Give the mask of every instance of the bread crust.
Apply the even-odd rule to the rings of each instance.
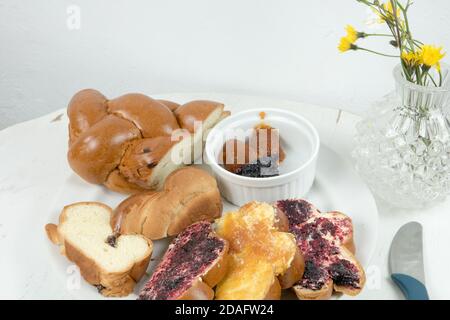
[[[204,282],[202,281],[200,277],[194,281],[192,286],[180,296],[177,300],[212,300],[214,297],[214,290]]]
[[[119,164],[127,148],[127,143],[133,140],[141,137],[139,130],[129,121],[125,120],[114,115],[107,115],[107,116],[79,135],[77,139],[72,142],[67,155],[69,164],[73,170],[81,176],[85,180],[90,183],[101,184],[105,182],[108,176]]]
[[[111,113],[116,115],[133,123],[139,130],[144,138],[151,138],[165,136],[170,136],[173,130],[180,128],[175,117],[168,107],[161,103],[145,95],[137,93],[129,93],[108,101],[108,111]]]
[[[302,278],[305,268],[305,263],[304,258],[299,249],[297,248],[295,255],[291,264],[284,274],[278,276],[279,283],[282,289],[286,289],[290,288]]]
[[[178,234],[192,223],[203,220],[211,221],[220,216],[222,209],[222,200],[215,179],[205,171],[194,167],[184,167],[173,172],[167,177],[162,192],[148,192],[132,196],[126,199],[116,208],[112,224],[119,226],[121,234],[134,233],[142,234],[148,238],[154,240]]]
[[[134,194],[147,191],[147,189],[141,187],[129,181],[122,175],[118,169],[114,169],[108,176],[104,184],[107,188],[113,191],[125,194]]]
[[[318,290],[312,290],[304,288],[300,286],[293,286],[293,289],[299,300],[326,300],[330,298],[333,292],[333,282],[330,278],[325,285],[324,283],[322,288]]]
[[[224,107],[224,104],[218,102],[206,100],[195,100],[184,104],[178,107],[175,111],[175,115],[181,127],[188,130],[189,132],[193,133],[195,128],[195,122],[204,121],[211,113],[217,109],[220,109],[222,115]]]
[[[69,103],[67,110],[67,114],[70,120],[69,127],[69,146],[82,133],[88,129],[107,115],[107,100],[105,96],[98,91],[93,89],[84,89],[74,95]]]
[[[157,99],[158,102],[163,104],[167,107],[173,112],[181,105],[175,102],[163,99]]]
[[[51,242],[60,246],[62,254],[77,265],[83,278],[89,283],[95,286],[102,295],[110,297],[121,297],[130,294],[133,290],[136,284],[146,272],[151,256],[153,247],[153,243],[143,236],[148,245],[148,252],[143,259],[136,261],[128,268],[120,272],[109,272],[97,264],[94,259],[87,256],[71,242],[65,238],[58,230],[58,226],[54,224],[48,224],[44,227]],[[104,207],[112,214],[112,209],[104,204],[97,202],[77,202],[64,207],[59,218],[59,225],[63,224],[66,219],[66,213],[68,208],[81,204],[89,205],[92,204]]]
[[[264,296],[264,300],[280,300],[281,298],[281,290],[282,288],[279,281],[277,277],[274,277],[273,283],[271,287],[269,289],[265,297]]]
[[[228,271],[229,259],[228,253],[229,249],[229,244],[226,240],[221,238],[225,244],[224,250],[223,250],[221,255],[214,265],[212,265],[210,269],[202,276],[202,281],[204,281],[209,287],[214,288],[224,277]],[[215,236],[219,237],[216,233]]]
[[[200,155],[193,146],[203,142],[194,133],[194,126],[197,120],[203,122],[205,135],[211,127],[228,114],[223,111],[223,104],[212,101],[193,101],[182,105],[166,100],[155,100],[143,94],[131,93],[109,100],[98,91],[91,89],[86,89],[75,94],[69,104],[67,111],[69,119],[69,148],[67,156],[71,168],[81,177],[89,183],[102,184],[114,191],[131,194],[145,190],[158,190],[162,185],[164,180],[169,173],[179,167],[192,162],[189,156],[189,150],[194,158]],[[187,133],[181,137],[191,137],[187,140],[171,138],[181,128]],[[173,154],[182,156],[180,163],[172,159]]]

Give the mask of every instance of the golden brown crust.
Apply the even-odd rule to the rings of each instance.
[[[123,225],[123,221],[125,220],[129,221],[126,223],[139,223],[140,220],[136,222],[130,220],[133,219],[139,219],[139,215],[136,215],[140,210],[141,207],[152,195],[158,193],[155,191],[148,191],[146,192],[134,194],[130,196],[123,201],[115,208],[113,216],[111,220],[112,226],[114,231],[120,232],[124,231]],[[128,216],[131,213],[137,217],[132,217]]]
[[[120,272],[109,272],[98,265],[94,260],[87,256],[72,243],[63,237],[63,236],[58,230],[58,226],[51,224],[47,224],[45,228],[50,241],[61,246],[61,251],[67,258],[78,266],[83,277],[87,282],[97,287],[100,293],[105,296],[116,297],[126,296],[132,292],[136,283],[144,275],[149,263],[151,257],[153,246],[152,242],[144,237],[148,244],[149,248],[148,254],[142,259],[136,262],[129,268]],[[59,220],[60,226],[66,219],[66,212],[69,207],[81,204],[92,204],[102,206],[108,210],[112,214],[112,209],[104,204],[97,202],[78,202],[64,207],[60,215]]]
[[[68,153],[68,159],[70,167],[87,181],[93,183],[102,184],[107,178],[110,173],[118,166],[127,146],[127,143],[135,139],[140,138],[140,132],[131,122],[113,115],[108,115],[102,121],[98,122],[78,137],[72,144]]]
[[[108,176],[105,182],[104,183],[105,186],[111,190],[114,191],[125,194],[133,194],[143,192],[147,190],[129,181],[122,175],[118,169],[114,169]]]
[[[195,122],[201,121],[205,121],[210,114],[219,107],[222,111],[225,106],[221,103],[212,101],[204,100],[196,100],[184,104],[180,106],[175,110],[175,114],[177,118],[178,122],[182,128],[186,129],[193,134],[194,130]]]
[[[205,171],[194,167],[184,167],[173,172],[167,177],[162,191],[158,192],[145,193],[142,195],[133,196],[127,199],[119,205],[115,211],[115,215],[114,222],[121,216],[121,224],[120,229],[122,234],[131,233],[144,234],[148,238],[154,240],[177,234],[194,222],[204,220],[211,221],[220,216],[222,209],[222,203],[220,194],[215,179]]]
[[[209,287],[213,288],[223,279],[226,274],[228,270],[229,261],[228,251],[229,253],[229,243],[225,239],[221,239],[225,242],[225,246],[220,256],[217,260],[215,264],[202,276],[202,281],[206,283]],[[219,237],[218,235],[214,233],[214,236]]]
[[[57,225],[50,223],[45,226],[45,228],[47,236],[51,242],[57,245],[61,243],[61,241],[59,238],[58,232],[57,229]]]
[[[175,102],[163,99],[157,99],[158,102],[163,104],[167,107],[173,112],[181,105]]]
[[[314,290],[306,289],[300,286],[294,286],[293,289],[297,296],[299,300],[326,300],[330,298],[333,292],[333,282],[330,278],[324,286],[319,290]]]
[[[180,296],[177,300],[212,300],[214,297],[214,290],[209,286],[200,279],[202,278],[197,278],[194,282],[192,286]]]
[[[90,89],[86,89],[80,91],[74,95],[69,103],[67,110],[67,113],[70,120],[69,129],[69,145],[82,133],[88,129],[107,115],[107,99],[101,93],[96,90]]]
[[[174,150],[183,155],[185,161],[189,161],[187,152],[195,150],[191,144],[198,143],[198,139],[178,140],[172,141],[171,136],[179,129],[187,129],[193,134],[193,121],[203,121],[210,118],[204,133],[218,121],[217,111],[223,112],[223,105],[212,101],[196,101],[183,105],[180,109],[178,104],[167,100],[155,100],[145,95],[136,93],[126,94],[115,99],[109,100],[96,90],[86,89],[75,94],[69,104],[67,112],[69,119],[69,145],[68,158],[71,168],[86,181],[97,184],[102,184],[115,191],[126,193],[134,193],[142,189],[155,190],[161,187],[166,176],[171,172],[185,163],[178,164],[168,156]],[[183,143],[179,148],[173,149],[174,144]],[[193,153],[193,158],[201,155]],[[160,161],[164,162],[159,166]]]
[[[126,94],[108,102],[108,111],[134,123],[136,127],[140,130],[143,137],[147,138],[163,136],[170,136],[173,130],[178,129],[179,126],[175,118],[169,108],[157,101],[143,94],[131,93],[133,94]]]
[[[290,288],[302,278],[304,271],[305,267],[305,263],[304,258],[299,249],[297,247],[296,253],[290,266],[283,275],[277,276],[282,289],[286,289]]]

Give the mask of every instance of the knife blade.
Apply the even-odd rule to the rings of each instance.
[[[389,256],[389,266],[391,277],[403,292],[407,299],[416,300],[428,299],[428,294],[425,287],[425,279],[423,259],[423,235],[421,223],[416,222],[409,222],[401,227],[397,232],[391,244]]]

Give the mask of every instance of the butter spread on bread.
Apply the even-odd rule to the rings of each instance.
[[[175,238],[175,239],[169,247],[162,260],[141,292],[139,296],[139,300],[173,300],[177,299],[196,300],[208,300],[213,299],[214,295],[213,287],[221,280],[227,269],[227,259],[228,243],[216,235],[213,230],[211,223],[206,221],[193,224]]]
[[[362,289],[365,282],[365,272],[354,255],[355,249],[353,238],[353,227],[351,219],[344,214],[337,211],[322,213],[310,203],[304,200],[291,199],[293,200],[281,200],[276,202],[277,213],[281,221],[285,221],[288,225],[289,231],[295,235],[297,244],[305,259],[305,271],[302,279],[293,287],[299,299],[328,299],[334,291],[340,292],[351,295],[357,295]]]
[[[176,170],[168,176],[164,184],[163,190],[137,194],[126,199],[116,208],[113,223],[122,234],[135,233],[142,234],[152,240],[158,239],[178,234],[194,222],[205,220],[211,221],[220,216],[222,209],[222,201],[215,179],[204,170],[190,166]]]
[[[86,89],[75,94],[69,104],[67,111],[69,119],[69,141],[68,160],[71,167],[79,176],[90,183],[103,184],[112,190],[127,193],[134,193],[145,190],[155,190],[161,188],[165,179],[171,172],[201,156],[201,146],[208,130],[229,113],[225,111],[222,103],[201,100],[193,101],[180,106],[172,101],[156,100],[142,94],[132,93],[110,100],[96,90]],[[179,129],[184,129],[184,133],[172,138],[172,134]],[[202,130],[193,130],[197,122],[202,122]]]
[[[249,299],[253,300],[268,299],[280,299],[281,289],[289,287],[301,277],[303,272],[303,261],[296,244],[294,236],[289,233],[280,231],[277,227],[276,215],[273,207],[266,203],[252,202],[245,205],[235,212],[229,212],[216,221],[217,225],[216,232],[230,243],[230,254],[229,269],[225,277],[218,285],[216,289],[216,299],[233,300]]]
[[[95,202],[81,202],[66,206],[61,212],[58,225],[52,224],[47,224],[46,229],[48,236],[52,242],[60,246],[61,253],[78,266],[82,275],[86,281],[97,287],[100,293],[106,296],[125,296],[131,293],[136,283],[145,274],[152,252],[152,242],[141,235],[126,235],[114,234],[110,224],[112,212],[111,208],[103,204]]]

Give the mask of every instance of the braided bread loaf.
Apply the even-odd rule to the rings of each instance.
[[[135,193],[140,191],[160,189],[165,179],[171,172],[185,164],[192,163],[194,159],[202,155],[197,152],[204,139],[203,133],[207,131],[228,114],[221,103],[210,101],[192,101],[181,106],[173,102],[162,100],[155,100],[142,94],[126,94],[110,101],[97,90],[87,89],[76,93],[70,102],[67,111],[69,119],[69,143],[68,160],[71,167],[79,176],[90,183],[103,184],[111,190],[126,193]],[[202,121],[202,132],[194,132],[194,127],[197,121]],[[175,140],[173,136],[177,129],[186,129]],[[177,157],[178,161],[173,161],[173,155]]]

